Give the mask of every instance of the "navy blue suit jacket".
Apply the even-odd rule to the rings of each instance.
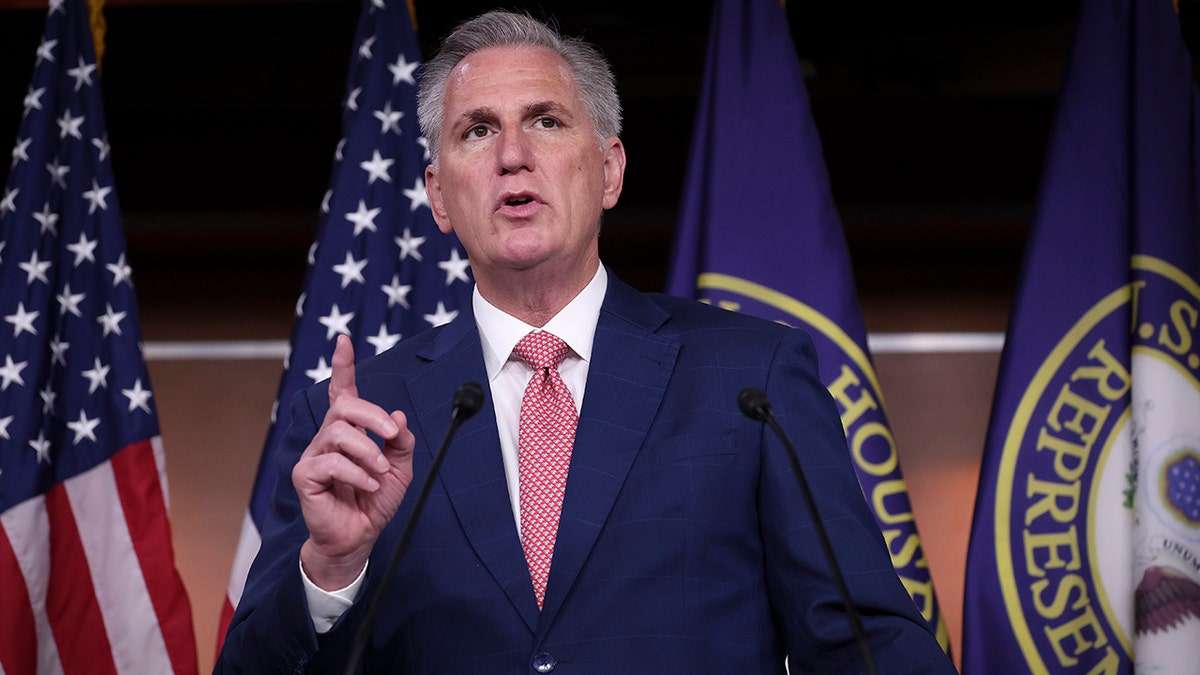
[[[688,300],[636,292],[611,275],[598,325],[544,607],[539,613],[512,513],[491,400],[462,426],[442,466],[387,597],[364,662],[367,672],[522,674],[553,664],[553,673],[783,673],[786,656],[791,672],[858,672],[859,652],[784,449],[767,427],[740,414],[736,395],[747,385],[766,390],[779,421],[793,439],[882,672],[955,672],[893,571],[882,537],[857,483],[835,406],[817,375],[813,345],[805,332]],[[487,382],[476,322],[468,309],[449,325],[408,338],[391,350],[357,365],[359,394],[388,410],[404,410],[416,439],[414,486],[376,545],[361,598],[325,636],[312,629],[299,572],[298,551],[307,534],[289,474],[292,466],[315,433],[328,407],[327,382],[298,394],[293,403],[294,422],[279,452],[279,485],[261,545],[215,672],[339,672],[373,593],[449,422],[453,392],[465,381]]]

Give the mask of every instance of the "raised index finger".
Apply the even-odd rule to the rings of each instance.
[[[334,353],[331,360],[332,373],[330,378],[329,391],[329,397],[331,405],[343,396],[357,397],[357,390],[355,382],[355,374],[354,353],[352,343],[349,337],[344,334],[339,334],[336,340]]]

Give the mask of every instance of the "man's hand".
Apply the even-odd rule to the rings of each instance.
[[[347,336],[339,334],[332,360],[332,374],[329,387],[330,407],[321,427],[293,469],[292,478],[310,536],[301,548],[301,561],[308,578],[321,589],[334,590],[345,587],[360,574],[380,533],[395,513],[412,480],[412,458],[415,440],[407,425],[405,415],[399,411],[388,413],[378,406],[358,397],[352,344]],[[385,441],[382,451],[366,433],[373,433]]]

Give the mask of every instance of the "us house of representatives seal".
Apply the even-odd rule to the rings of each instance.
[[[996,561],[1008,617],[1030,672],[1129,673],[1172,673],[1197,672],[1193,646],[1200,643],[1200,385],[1200,340],[1196,340],[1200,306],[1200,286],[1182,271],[1155,257],[1132,256],[1130,282],[1114,289],[1088,308],[1045,358],[1024,392],[1005,437],[994,508]]]

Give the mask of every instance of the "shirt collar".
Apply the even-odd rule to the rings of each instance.
[[[592,279],[580,293],[542,327],[565,341],[576,356],[590,362],[595,333],[600,311],[607,288],[607,276],[604,266],[600,265]],[[510,357],[518,341],[531,331],[538,329],[500,310],[483,298],[476,287],[473,292],[472,303],[475,318],[480,333],[486,370],[489,381],[493,380]]]

